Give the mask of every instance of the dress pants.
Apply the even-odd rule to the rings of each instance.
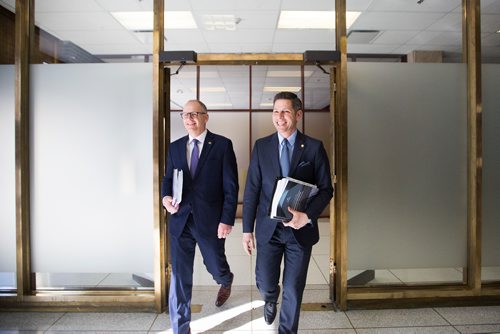
[[[191,214],[181,235],[178,239],[170,234],[170,246],[172,269],[169,293],[169,310],[171,325],[174,333],[187,334],[190,329],[189,324],[191,320],[191,304],[193,281],[193,269],[196,245],[198,243],[203,259],[203,261],[208,271],[217,283],[227,285],[231,283],[232,277],[231,271],[225,255],[225,239],[219,239],[216,234],[208,236],[200,236],[195,227],[195,223]]]
[[[282,259],[284,258],[282,302],[280,312],[278,333],[282,334],[287,333],[297,333],[298,327],[301,303],[306,282],[308,267],[312,250],[312,246],[304,247],[297,242],[295,237],[291,228],[283,226],[282,223],[278,223],[273,235],[269,242],[259,242],[257,237],[256,283],[258,288],[264,301],[269,301],[276,302],[278,298],[278,287],[279,283]]]

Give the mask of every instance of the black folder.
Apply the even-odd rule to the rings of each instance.
[[[288,207],[301,212],[305,211],[310,200],[318,191],[317,186],[306,182],[288,177],[284,177],[282,178],[278,178],[275,183],[271,205],[269,211],[270,218],[285,221],[290,221],[292,218],[292,214],[288,211]]]

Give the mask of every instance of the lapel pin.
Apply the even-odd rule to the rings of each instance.
[[[301,144],[301,148],[304,148],[304,144]]]
[[[213,143],[210,141],[207,143],[210,145]]]

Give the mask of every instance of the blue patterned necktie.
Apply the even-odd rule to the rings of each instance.
[[[192,178],[194,178],[196,170],[198,164],[199,156],[199,151],[198,142],[200,142],[196,139],[193,139],[193,147],[191,155],[191,160],[190,173]]]
[[[289,149],[288,143],[287,139],[283,139],[282,144],[282,148],[280,160],[282,175],[284,177],[288,176],[290,166]]]

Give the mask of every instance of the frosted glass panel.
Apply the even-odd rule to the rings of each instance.
[[[348,63],[348,209],[349,217],[348,240],[348,257],[349,269],[363,269],[461,267],[466,266],[466,197],[467,193],[466,176],[467,161],[466,130],[466,69],[464,64],[404,64]]]
[[[489,64],[483,66],[482,70],[483,82],[483,153],[484,160],[483,169],[483,236],[482,244],[483,248],[482,259],[482,264],[484,267],[491,266],[500,266],[500,160],[500,96],[498,93],[498,88],[500,84],[500,65]],[[500,280],[498,274],[495,279]]]
[[[33,270],[37,272],[64,273],[153,272],[153,212],[152,121],[152,64],[139,64],[98,64],[32,65],[31,128],[32,147],[31,168],[32,186],[31,209]]]
[[[262,137],[267,136],[277,131],[276,130],[272,122],[272,106],[271,110],[267,111],[257,112],[252,112],[252,131],[251,135],[252,145],[252,149],[256,140]]]
[[[249,163],[250,148],[249,147],[249,112],[210,112],[210,119],[207,127],[212,131],[227,137],[232,140],[237,160],[239,185],[240,186],[238,202],[242,202],[243,200],[244,187],[246,179],[246,175]]]
[[[305,130],[305,134],[306,134],[322,141],[325,148],[329,155],[331,151],[330,134],[330,123],[331,125],[330,112],[328,111],[324,112],[320,112],[306,111],[304,117]]]
[[[16,229],[15,206],[15,100],[15,73],[13,65],[0,65],[0,232],[0,272],[16,272]],[[0,276],[0,286],[4,285],[2,278],[5,276]]]

